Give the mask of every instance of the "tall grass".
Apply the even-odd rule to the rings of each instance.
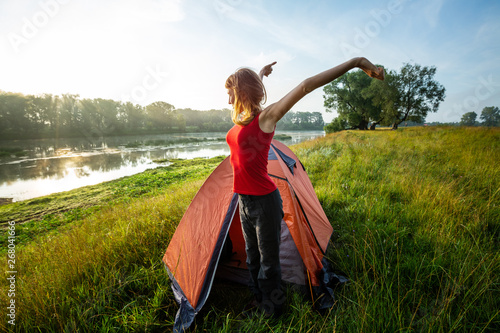
[[[193,331],[241,332],[393,332],[397,331],[464,332],[492,332],[500,330],[499,255],[500,187],[500,130],[480,128],[412,128],[395,131],[346,131],[303,143],[293,147],[309,174],[321,203],[334,228],[334,232],[327,256],[335,268],[345,273],[350,279],[350,284],[336,291],[337,301],[334,308],[323,314],[316,312],[309,300],[293,290],[288,290],[288,310],[279,320],[243,319],[240,313],[249,295],[244,287],[216,283],[204,308],[195,321]],[[181,181],[165,187],[163,193],[102,207],[60,233],[48,234],[25,245],[17,252],[17,316],[15,328],[8,325],[5,317],[0,323],[0,330],[10,329],[20,332],[121,332],[136,331],[159,332],[171,329],[177,309],[161,259],[178,222],[202,181]],[[7,294],[1,293],[2,308],[6,308]],[[0,283],[5,289],[8,283],[4,278]]]
[[[352,285],[339,295],[339,308],[346,313],[338,319],[346,331],[478,331],[499,328],[500,295],[498,291],[500,267],[498,247],[500,214],[499,200],[500,178],[500,133],[499,129],[467,128],[412,128],[402,131],[346,132],[306,143],[297,148],[297,153],[309,171],[319,198],[334,227],[335,246],[330,253],[330,259],[352,279]]]
[[[173,319],[165,317],[165,310],[173,306],[168,280],[160,261],[169,240],[190,199],[195,193],[199,183],[194,183],[189,186],[177,186],[172,188],[173,194],[139,200],[131,204],[111,207],[89,217],[82,223],[68,232],[24,248],[17,256],[18,275],[16,299],[19,303],[17,307],[18,318],[16,326],[21,331],[34,331],[39,328],[51,331],[94,331],[96,327],[103,331],[140,330],[165,325],[165,321]]]

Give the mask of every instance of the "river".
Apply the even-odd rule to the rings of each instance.
[[[158,135],[126,136],[99,138],[83,138],[5,141],[0,141],[0,148],[18,148],[24,150],[24,155],[19,157],[13,155],[0,158],[0,198],[10,198],[14,201],[20,201],[115,179],[136,174],[155,167],[169,164],[168,160],[176,158],[189,159],[200,157],[207,158],[223,155],[229,155],[229,149],[224,139],[226,133],[218,132],[202,133],[168,134]],[[280,131],[275,135],[286,135],[290,138],[279,140],[288,145],[294,144],[324,135],[324,131]]]

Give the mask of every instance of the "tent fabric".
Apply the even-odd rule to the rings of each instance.
[[[249,276],[246,266],[246,255],[239,217],[237,194],[232,192],[232,168],[227,157],[207,179],[193,199],[180,222],[170,242],[163,259],[171,280],[175,298],[180,307],[175,320],[174,331],[181,332],[188,328],[207,300],[215,276],[221,277],[244,283],[248,282]],[[279,141],[273,139],[269,153],[268,172],[278,188],[283,201],[284,216],[281,229],[280,260],[282,267],[282,280],[301,285],[309,284],[325,298],[326,305],[333,304],[333,294],[324,283],[335,283],[334,277],[326,271],[322,261],[333,229],[321,206],[306,172],[293,152]],[[231,240],[231,258],[221,260],[222,250],[227,239]]]
[[[278,153],[282,160],[286,165],[292,174],[292,176],[294,172],[293,171],[294,167],[296,167],[296,160],[292,158],[291,158],[285,154],[275,146],[272,144],[273,147],[276,152]]]

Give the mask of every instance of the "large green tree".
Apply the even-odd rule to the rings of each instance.
[[[474,112],[466,112],[462,117],[460,123],[460,125],[465,126],[474,126],[476,123],[477,114]]]
[[[397,129],[400,124],[405,121],[423,122],[429,112],[437,112],[440,102],[444,101],[445,95],[445,89],[440,83],[435,80],[436,67],[432,66],[422,66],[418,64],[405,63],[399,73],[394,71],[387,71],[385,81],[374,80],[370,90],[367,95],[372,97],[375,104],[381,107],[383,111],[381,115],[384,119],[384,124],[392,124],[392,129]]]
[[[362,71],[354,71],[345,74],[339,78],[328,84],[323,88],[324,94],[324,104],[327,112],[337,111],[339,117],[347,122],[349,127],[353,129],[357,128],[363,130],[368,129],[369,122],[374,120],[379,121],[382,109],[381,107],[373,102],[374,95],[369,93],[373,79],[369,77]]]
[[[492,107],[486,107],[482,110],[480,118],[481,119],[483,120],[483,125],[486,126],[500,126],[500,109],[497,107],[490,106]]]

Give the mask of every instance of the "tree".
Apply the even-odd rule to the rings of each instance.
[[[39,134],[41,130],[43,130],[45,119],[44,121],[44,116],[48,108],[50,108],[50,102],[40,96],[29,95],[25,96],[27,102],[25,108],[26,106],[26,117],[29,122],[29,127],[28,127],[30,134],[35,136]]]
[[[339,116],[339,117],[334,118],[332,122],[325,126],[324,129],[327,134],[329,133],[338,132],[344,130],[346,130],[348,128],[348,124],[346,120]]]
[[[0,137],[6,139],[37,138],[48,134],[55,136],[57,132],[58,108],[58,98],[48,94],[38,95],[25,95],[18,93],[10,93],[0,92]]]
[[[334,108],[341,118],[346,121],[351,128],[358,128],[362,130],[368,129],[368,123],[372,120],[376,120],[380,119],[381,110],[380,106],[373,103],[374,95],[367,93],[370,89],[373,79],[369,77],[362,71],[353,71],[345,74],[327,85],[323,88],[324,94],[324,105],[327,109],[326,112],[332,112]]]
[[[375,130],[376,126],[380,124],[380,123],[384,121],[384,120],[383,116],[382,118],[379,118],[381,119],[377,121],[373,121],[371,124],[369,129],[371,130]]]
[[[30,120],[27,111],[28,100],[25,95],[14,93],[5,93],[0,95],[0,127],[3,135],[13,135],[20,133],[24,135],[30,131]]]
[[[78,126],[82,120],[82,113],[81,106],[78,99],[80,95],[68,94],[63,94],[61,98],[60,109],[60,118],[59,123],[60,127],[64,130],[63,136],[72,133],[78,132]]]
[[[460,125],[465,126],[474,126],[476,123],[477,114],[474,112],[468,112],[464,114],[461,119]]]
[[[407,63],[404,64],[399,73],[392,71],[386,72],[386,81],[374,80],[368,95],[372,97],[375,103],[383,109],[382,116],[386,124],[392,123],[392,129],[397,129],[399,125],[406,120],[418,122],[422,122],[429,112],[437,112],[440,102],[444,101],[445,95],[445,88],[434,79],[436,72],[436,67],[432,66],[430,67]]]
[[[321,112],[311,112],[309,120],[310,121],[311,129],[321,129],[324,125],[324,121]]]
[[[94,99],[94,104],[95,102],[97,113],[100,115],[101,123],[102,121],[101,128],[104,134],[111,134],[114,132],[116,132],[123,127],[120,123],[118,117],[119,107],[120,103],[116,101],[108,99],[96,98],[98,99]]]
[[[497,107],[490,106],[492,107],[486,107],[482,110],[480,118],[481,119],[483,120],[483,125],[486,126],[500,126],[500,109]]]
[[[42,120],[43,125],[47,126],[48,125],[51,133],[56,133],[57,128],[58,124],[58,115],[59,117],[58,108],[58,103],[59,99],[58,96],[54,96],[50,94],[42,94],[34,98],[33,103],[36,104],[37,109],[40,114],[41,122]]]
[[[173,126],[174,118],[172,113],[174,109],[174,106],[168,103],[160,101],[157,101],[146,106],[146,114],[148,118],[148,127],[156,129],[160,129],[162,130],[169,129]]]
[[[143,107],[137,104],[135,106],[132,102],[127,102],[120,105],[119,118],[123,122],[126,129],[135,131],[136,130],[143,128],[144,120],[145,116],[144,115],[145,112]]]
[[[81,99],[80,103],[82,110],[82,117],[79,124],[78,128],[78,132],[82,135],[86,137],[99,137],[105,135],[104,128],[103,116],[98,110],[98,106],[95,99]]]

